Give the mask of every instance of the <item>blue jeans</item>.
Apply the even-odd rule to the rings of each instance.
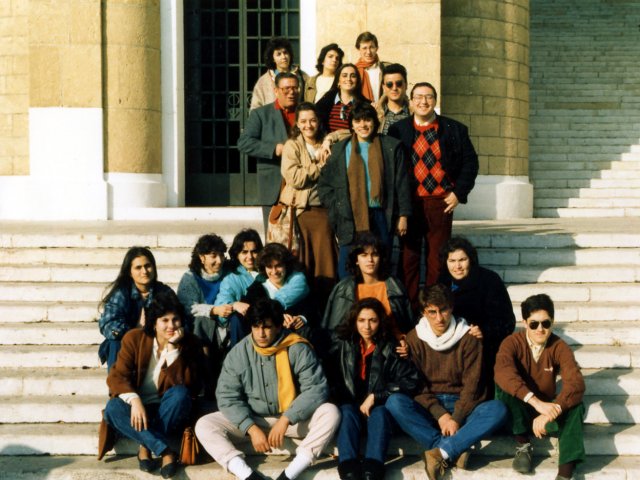
[[[402,430],[423,446],[427,451],[437,447],[445,451],[453,460],[467,450],[478,441],[486,437],[501,426],[506,421],[508,413],[506,406],[498,400],[492,400],[481,403],[474,408],[458,431],[452,436],[443,436],[435,419],[420,405],[409,397],[403,394],[391,394],[386,403],[386,407],[393,416]],[[459,396],[450,394],[440,394],[435,396],[444,408],[451,413]]]
[[[167,390],[161,399],[161,403],[145,405],[147,417],[147,430],[137,431],[131,426],[131,406],[118,397],[111,398],[107,403],[104,413],[104,417],[107,423],[123,436],[131,439],[149,449],[157,456],[168,448],[167,436],[173,432],[177,432],[184,427],[189,418],[192,402],[187,388],[182,385],[177,385]]]
[[[118,353],[121,347],[121,340],[111,340],[105,339],[101,344],[99,348],[99,357],[102,363],[107,363],[107,374],[112,366],[116,362]]]
[[[391,415],[384,406],[377,406],[372,409],[368,420],[359,410],[359,405],[345,404],[340,406],[341,420],[337,436],[337,444],[340,462],[358,458],[360,447],[361,432],[366,425],[367,432],[365,458],[373,459],[384,463],[388,445],[393,431],[394,421]]]
[[[380,208],[369,208],[369,217],[370,231],[377,236],[385,247],[390,258],[393,240],[393,237],[387,224],[384,209]],[[346,244],[339,247],[338,268],[338,273],[339,279],[342,279],[349,275],[347,268],[348,258],[350,251],[354,244]]]

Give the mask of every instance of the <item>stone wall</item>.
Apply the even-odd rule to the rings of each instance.
[[[359,33],[368,30],[377,36],[379,43],[379,55],[381,60],[401,63],[407,68],[409,85],[422,81],[429,81],[439,88],[440,84],[440,0],[349,0],[341,1],[338,6],[335,1],[317,0],[317,52],[326,44],[337,42],[345,52],[346,61],[355,62],[359,56],[355,46],[355,41]]]
[[[442,112],[467,124],[480,159],[480,175],[528,175],[529,58],[529,0],[447,0],[442,7]]]

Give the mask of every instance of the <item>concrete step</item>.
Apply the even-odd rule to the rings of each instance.
[[[20,266],[44,264],[49,265],[98,265],[115,267],[117,273],[128,248],[67,248],[61,247],[35,248],[24,247],[20,248],[0,248],[0,265],[16,265]],[[154,248],[152,251],[159,269],[166,265],[187,267],[191,254],[191,248],[177,248]]]
[[[632,218],[640,216],[640,208],[558,208],[534,208],[534,218],[609,218],[618,217],[616,218],[627,217]]]
[[[611,284],[604,283],[582,284],[561,284],[545,283],[539,284],[533,283],[524,283],[526,284],[508,285],[508,292],[513,302],[520,302],[529,296],[535,293],[547,293],[555,302],[636,302],[640,295],[640,284],[629,283]]]
[[[550,248],[506,249],[496,248],[488,249],[482,248],[478,250],[480,264],[492,269],[501,266],[526,266],[530,267],[545,266],[600,266],[604,265],[613,266],[640,266],[640,248],[619,248]]]
[[[493,268],[503,279],[507,283],[600,283],[605,282],[618,283],[637,282],[640,278],[640,267],[636,266],[610,265],[603,265],[585,266],[530,266],[498,267]]]
[[[85,321],[92,322],[99,318],[98,303],[94,302],[73,303],[69,302],[59,303],[31,301],[25,300],[21,302],[4,301],[0,302],[0,317],[4,323],[41,322],[45,321],[52,322],[78,322]]]
[[[640,321],[640,311],[637,302],[591,302],[587,303],[575,302],[554,302],[555,306],[555,316],[557,320],[566,323],[580,321],[584,322],[603,321],[611,321],[615,322],[626,321]],[[513,308],[517,319],[521,318],[519,303]]]
[[[584,402],[587,410],[584,422],[588,424],[599,424],[614,423],[618,425],[635,424],[640,421],[640,397],[624,395],[603,397],[601,396],[585,395]]]
[[[554,332],[562,338],[570,345],[577,347],[586,345],[590,346],[601,345],[621,346],[624,345],[640,345],[640,322],[631,321],[625,322],[611,322],[607,321],[599,322],[571,322],[567,323],[558,321],[554,327]]]
[[[98,423],[78,424],[46,423],[42,424],[0,424],[0,451],[2,455],[37,455],[41,454],[60,455],[95,455],[97,451],[98,437]],[[617,455],[640,455],[640,425],[610,425],[585,425],[585,448],[588,455],[598,456]],[[509,436],[496,436],[481,442],[481,448],[477,450],[478,456],[513,456],[514,442]],[[394,436],[388,450],[389,456],[404,455],[421,455],[423,451],[420,446],[407,437]],[[557,438],[532,439],[536,455],[546,457],[556,454]],[[120,440],[116,448],[117,453],[132,454],[136,452],[136,445],[127,440]],[[284,447],[273,454],[294,454],[295,443],[287,438]],[[245,443],[238,446],[248,455],[255,455],[250,444]],[[20,439],[18,444],[15,439]]]
[[[571,208],[585,208],[589,209],[598,208],[609,208],[613,209],[620,208],[640,208],[640,198],[626,198],[573,198],[565,199],[543,198],[534,198],[534,206],[537,208],[550,208],[554,207]]]
[[[0,282],[75,282],[108,284],[116,279],[119,271],[119,264],[114,264],[110,266],[100,266],[91,264],[85,265],[58,265],[40,265],[36,266],[26,265],[0,265]],[[165,283],[178,283],[186,270],[187,266],[165,266],[157,264],[158,278]]]
[[[28,457],[20,456],[0,457],[0,470],[8,476],[3,478],[14,480],[33,480],[37,479],[60,480],[101,480],[151,478],[147,475],[139,471],[135,455],[113,457],[101,462],[96,461],[95,456],[50,456]],[[577,478],[588,480],[599,480],[603,478],[614,480],[624,480],[640,478],[640,465],[636,458],[628,456],[591,456],[577,468]],[[511,468],[511,457],[503,458],[479,455],[471,455],[467,470],[451,469],[446,478],[454,480],[478,480],[520,478]],[[389,456],[385,466],[386,473],[385,478],[392,480],[424,480],[425,476],[423,460],[416,456],[400,457]],[[215,462],[209,461],[201,464],[180,469],[175,479],[206,480],[229,480],[234,478]],[[248,464],[269,478],[276,478],[289,464],[291,458],[270,455],[266,457],[254,456],[247,457]],[[301,475],[298,480],[338,480],[337,460],[331,457],[322,457],[319,461]],[[557,472],[557,458],[534,457],[535,471],[525,477],[530,480],[546,480],[554,478]]]
[[[20,302],[28,301],[35,299],[41,302],[69,302],[74,303],[93,302],[97,306],[106,292],[107,283],[55,282],[2,282],[0,285],[0,302],[7,302],[11,301]],[[175,290],[177,287],[177,283],[165,282]],[[160,280],[164,280],[161,275]]]
[[[105,338],[100,334],[97,322],[42,322],[40,323],[16,323],[0,324],[0,345],[99,345]]]
[[[0,391],[4,395],[25,399],[30,396],[36,396],[46,394],[52,396],[63,396],[72,398],[86,396],[107,394],[108,389],[106,383],[107,373],[105,368],[78,368],[24,367],[20,365],[16,368],[0,368]]]
[[[535,194],[538,199],[558,200],[562,202],[577,198],[584,199],[591,199],[602,200],[622,198],[635,199],[640,198],[640,187],[625,188],[621,187],[617,189],[610,187],[590,187],[586,188],[535,188]]]

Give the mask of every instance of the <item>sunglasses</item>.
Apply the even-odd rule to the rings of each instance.
[[[385,86],[390,89],[395,85],[396,88],[400,88],[404,85],[404,81],[402,80],[398,80],[394,82],[393,81],[389,81],[385,83]]]
[[[540,324],[544,329],[548,329],[552,326],[552,321],[550,320],[545,320],[541,322],[539,321],[530,321],[528,324],[529,328],[533,330],[537,330]]]

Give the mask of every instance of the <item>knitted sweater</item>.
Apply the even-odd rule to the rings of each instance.
[[[424,407],[437,420],[448,411],[439,403],[436,394],[451,394],[460,396],[455,404],[452,416],[455,421],[461,425],[474,408],[486,398],[486,386],[481,383],[482,355],[482,341],[468,334],[464,335],[461,340],[448,350],[440,351],[433,350],[426,342],[420,339],[414,329],[407,335],[406,340],[410,350],[413,362],[424,378],[424,387],[422,392],[415,397],[415,401]]]
[[[578,364],[572,351],[568,345],[555,334],[551,334],[537,363],[526,340],[526,331],[519,331],[506,338],[502,343],[497,355],[495,367],[495,381],[498,386],[507,393],[521,400],[530,392],[542,400],[548,402],[553,401],[561,406],[564,412],[582,402],[585,389],[585,384]],[[562,375],[562,388],[560,392],[556,392],[556,375]]]

